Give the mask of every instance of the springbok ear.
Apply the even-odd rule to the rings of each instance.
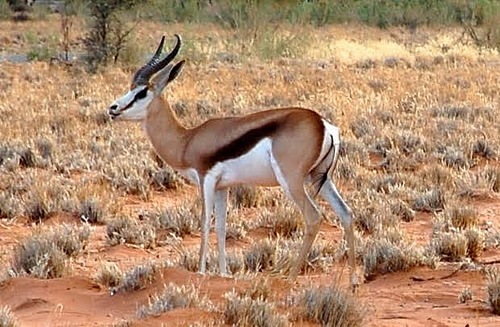
[[[153,80],[154,88],[154,92],[157,94],[161,94],[164,88],[179,75],[186,60],[183,60],[174,65],[169,64],[156,75]]]

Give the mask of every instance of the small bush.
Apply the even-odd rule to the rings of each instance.
[[[185,202],[185,204],[168,209],[160,213],[154,217],[154,221],[158,226],[159,228],[166,229],[173,234],[178,237],[183,237],[186,235],[192,235],[192,234],[200,231],[200,219],[199,214],[194,214],[190,208],[191,204]]]
[[[459,296],[459,302],[461,303],[465,303],[472,300],[473,298],[473,293],[471,288],[469,287],[465,287],[461,292]]]
[[[105,222],[104,217],[104,211],[99,200],[96,198],[89,198],[81,201],[80,204],[79,217],[83,222],[95,224],[102,224]]]
[[[412,267],[424,265],[427,259],[422,248],[407,240],[403,233],[396,229],[391,228],[377,234],[367,240],[360,248],[365,277],[368,281],[374,279],[377,275],[391,272],[406,271]]]
[[[119,292],[127,292],[136,291],[142,289],[153,282],[156,276],[160,272],[160,267],[152,263],[151,264],[141,265],[136,266],[127,272],[125,274],[121,280],[120,284],[112,290],[112,294],[115,294]]]
[[[263,201],[262,195],[260,190],[254,187],[242,185],[231,189],[232,203],[235,208],[251,208],[261,206]]]
[[[479,139],[481,140],[476,140],[472,145],[472,155],[482,157],[486,159],[492,159],[496,158],[496,152],[492,146],[485,140],[483,139]]]
[[[447,206],[443,212],[444,219],[449,220],[452,226],[460,229],[464,229],[477,226],[479,223],[479,218],[476,210],[469,206],[465,206],[461,204],[455,204],[457,205]]]
[[[485,237],[482,231],[476,228],[471,228],[466,230],[465,230],[464,234],[467,240],[467,256],[473,260],[477,260],[482,254],[484,250],[485,246]]]
[[[37,161],[35,153],[29,148],[26,148],[19,151],[19,164],[21,167],[30,168],[35,167],[37,163]]]
[[[412,208],[413,210],[427,212],[435,212],[444,209],[445,204],[446,200],[444,193],[441,189],[433,188],[415,196],[413,201]]]
[[[294,207],[287,206],[282,206],[271,212],[266,212],[261,215],[259,226],[269,228],[271,236],[276,237],[291,238],[300,235],[304,227],[304,221],[302,215],[293,208]]]
[[[37,192],[31,197],[25,205],[25,213],[28,218],[32,221],[38,223],[48,219],[53,216],[57,213],[57,205],[50,195],[45,192]]]
[[[125,216],[120,216],[117,218],[113,219],[108,222],[106,228],[107,238],[110,245],[122,244],[125,243],[139,245],[148,248],[154,247],[156,243],[156,230],[151,224],[144,224],[142,225],[132,218]]]
[[[249,271],[258,272],[265,270],[272,267],[273,263],[274,256],[275,250],[275,245],[268,239],[263,240],[263,241],[253,244],[247,251],[244,256],[245,269]]]
[[[309,287],[305,289],[299,294],[297,303],[300,307],[300,316],[310,321],[321,324],[321,326],[339,326],[352,327],[363,326],[364,317],[366,313],[365,307],[355,299],[353,295],[342,290],[335,286],[321,286]]]
[[[226,301],[226,305],[224,309],[224,323],[232,326],[249,327],[271,327],[286,326],[286,319],[282,316],[277,314],[274,306],[266,300],[260,297],[254,299],[249,296],[242,296],[234,291],[225,294]]]
[[[103,262],[99,267],[97,271],[95,276],[95,280],[100,284],[104,285],[108,287],[116,287],[122,283],[123,279],[123,274],[119,267],[115,263],[111,262]]]
[[[168,168],[163,168],[158,170],[150,172],[149,177],[150,182],[153,188],[160,191],[171,189],[175,190],[176,189],[183,185],[183,181],[175,172]]]
[[[474,198],[481,197],[485,197],[489,196],[491,192],[498,192],[500,188],[500,168],[485,167],[485,169],[475,172],[468,172],[458,181],[457,192],[459,196],[464,197]]]
[[[87,67],[90,72],[96,72],[99,67],[113,62],[116,63],[122,54],[131,35],[133,28],[128,26],[125,23],[124,19],[119,15],[120,11],[130,9],[134,6],[143,1],[123,0],[118,0],[110,2],[106,0],[92,1],[87,3],[91,18],[89,31],[84,40],[87,52],[86,57]]]
[[[16,320],[12,313],[10,307],[8,306],[4,305],[0,307],[0,326],[3,327],[14,327],[18,325]]]
[[[14,195],[10,194],[7,192],[2,191],[2,194],[0,194],[0,219],[9,219],[9,220],[13,219],[17,217],[21,211],[21,206],[19,202]]]
[[[12,270],[18,274],[28,274],[40,278],[54,278],[61,277],[66,269],[66,262],[68,256],[73,257],[83,250],[90,234],[88,226],[77,228],[65,224],[62,228],[54,229],[43,232],[37,232],[17,245],[14,249],[14,255],[12,265]]]
[[[462,233],[457,231],[453,231],[447,232],[442,231],[437,233],[438,234],[432,239],[431,246],[433,250],[436,254],[441,256],[444,260],[449,261],[460,261],[464,259],[467,255],[468,246],[468,242],[466,236]]]
[[[487,301],[493,313],[500,316],[500,269],[496,268],[491,268],[486,271],[486,288],[488,297]]]
[[[149,298],[149,303],[140,307],[137,312],[137,316],[141,318],[145,318],[149,316],[157,316],[177,308],[186,308],[193,307],[198,308],[209,307],[210,301],[206,298],[200,298],[199,289],[192,285],[185,285],[179,286],[169,282],[169,285],[164,287],[163,293],[156,294]]]
[[[465,169],[470,167],[471,163],[462,149],[457,147],[451,146],[447,146],[443,151],[441,155],[442,161],[446,166],[451,167],[457,169]]]

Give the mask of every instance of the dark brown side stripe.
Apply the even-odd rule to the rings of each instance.
[[[258,142],[276,132],[280,125],[278,121],[272,121],[265,125],[248,131],[239,137],[217,150],[212,156],[205,158],[204,163],[204,167],[213,167],[216,163],[240,157],[251,150]]]

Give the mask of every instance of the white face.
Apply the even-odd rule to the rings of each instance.
[[[149,105],[154,96],[154,92],[148,89],[148,86],[144,85],[140,85],[129,91],[125,95],[118,99],[109,107],[108,112],[113,120],[141,120],[145,119]]]

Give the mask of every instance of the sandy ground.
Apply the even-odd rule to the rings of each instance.
[[[250,286],[252,281],[214,276],[204,276],[178,268],[165,268],[154,282],[141,290],[111,295],[110,291],[93,281],[92,277],[101,261],[112,261],[124,268],[157,259],[175,258],[178,253],[167,246],[148,250],[126,245],[111,247],[105,245],[105,226],[94,228],[93,236],[86,254],[72,262],[73,273],[67,277],[47,280],[25,277],[10,279],[0,284],[0,304],[10,306],[21,326],[102,326],[115,325],[126,320],[134,326],[156,326],[162,323],[167,326],[188,326],[194,323],[207,323],[220,319],[221,313],[212,313],[196,309],[177,309],[154,318],[138,319],[135,315],[137,308],[148,303],[148,298],[163,289],[164,285],[171,282],[180,285],[194,284],[199,287],[202,295],[207,295],[212,302],[222,307],[225,301],[223,295],[233,289],[242,290]],[[478,261],[477,269],[466,268],[459,263],[441,263],[436,270],[425,267],[412,269],[407,272],[395,273],[379,276],[372,281],[363,284],[356,295],[367,308],[366,326],[498,326],[499,317],[491,314],[485,301],[486,297],[484,275],[479,271],[479,267],[497,265],[500,260],[500,249],[487,250]],[[275,297],[283,303],[296,290],[311,283],[318,285],[328,285],[333,281],[340,281],[340,285],[347,286],[347,270],[344,263],[338,263],[327,273],[312,273],[300,276],[296,283],[291,283],[281,277],[268,276]],[[11,246],[29,232],[30,228],[25,223],[0,227],[0,243],[3,249]],[[417,240],[430,233],[433,224],[423,215],[403,226],[408,234]],[[481,217],[486,221],[494,221],[497,226],[500,198],[492,198],[478,203]],[[324,222],[319,237],[339,241],[342,233],[335,227]],[[185,197],[195,196],[194,189],[188,187],[192,192],[169,193],[165,195],[174,203]],[[459,295],[467,286],[472,290],[473,298],[465,303],[459,303]],[[196,235],[183,239],[184,246],[197,248],[199,239]],[[255,240],[256,235],[252,235],[252,239],[229,243],[229,251]],[[293,321],[293,325],[312,325],[308,322]],[[278,307],[284,312],[290,307],[284,304]],[[65,218],[53,217],[54,222],[58,223]],[[158,194],[158,198],[163,199],[165,194]]]

